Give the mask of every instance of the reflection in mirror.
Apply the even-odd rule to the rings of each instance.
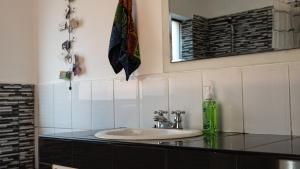
[[[300,0],[169,0],[169,10],[171,18],[170,24],[172,53],[171,62],[185,61],[199,59],[205,59],[238,55],[279,50],[291,49],[300,47]]]

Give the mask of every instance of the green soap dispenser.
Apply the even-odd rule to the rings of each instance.
[[[202,108],[203,106],[203,134],[216,134],[218,129],[217,126],[217,103],[215,99],[214,98],[214,90],[213,83],[210,81],[207,85],[203,87],[204,100],[203,103]]]

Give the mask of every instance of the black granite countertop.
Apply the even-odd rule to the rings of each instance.
[[[214,136],[201,136],[189,138],[180,139],[172,140],[158,140],[136,141],[105,140],[96,138],[94,134],[99,131],[93,131],[73,132],[57,134],[41,135],[39,136],[42,137],[60,139],[76,140],[98,142],[105,142],[123,144],[148,145],[166,147],[189,148],[206,150],[219,151],[233,151],[251,153],[264,153],[280,155],[286,155],[291,156],[300,157],[300,137],[295,136],[281,135],[268,135],[252,134],[230,133],[219,133]]]

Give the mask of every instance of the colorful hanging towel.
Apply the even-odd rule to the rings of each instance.
[[[132,0],[119,0],[119,4],[118,4],[113,25],[110,42],[109,49],[109,60],[116,74],[120,72],[124,68],[126,75],[127,82],[130,76],[141,64],[139,48],[137,32],[135,31],[132,15]]]

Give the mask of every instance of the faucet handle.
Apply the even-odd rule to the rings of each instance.
[[[160,110],[159,111],[155,111],[154,114],[158,114],[159,116],[163,116],[164,114],[168,114],[168,111]]]
[[[184,111],[176,110],[178,111],[172,111],[172,115],[173,113],[175,115],[174,119],[173,128],[179,129],[183,129],[182,124],[182,119],[181,115],[187,113]]]
[[[185,114],[187,113],[185,111],[175,110],[177,111],[172,111],[171,115],[172,114],[178,115]]]

